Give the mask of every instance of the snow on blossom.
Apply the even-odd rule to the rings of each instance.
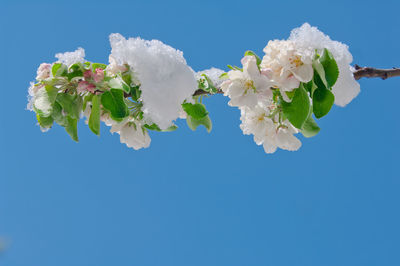
[[[107,65],[106,69],[107,73],[111,75],[115,75],[120,72],[124,72],[128,70],[128,69],[123,63],[122,65],[118,64],[115,58],[111,55],[109,55],[109,65]]]
[[[110,41],[112,49],[111,55],[118,65],[128,64],[132,69],[139,80],[141,85],[144,119],[145,121],[155,123],[162,129],[166,129],[171,126],[173,121],[179,117],[181,106],[185,99],[190,98],[197,88],[197,82],[193,70],[187,65],[182,52],[157,40],[146,41],[140,38],[133,38],[125,39],[121,34],[110,34]]]
[[[36,80],[43,80],[48,78],[49,76],[50,78],[51,70],[51,64],[46,63],[42,63],[37,70],[37,73]]]
[[[273,81],[275,86],[280,88],[281,91],[290,91],[299,87],[300,82],[309,82],[313,76],[313,71],[312,62],[314,55],[314,50],[307,48],[297,47],[296,43],[292,41],[282,40],[274,40],[268,42],[267,46],[264,49],[265,55],[263,58],[260,66],[263,74]],[[285,92],[281,95],[285,97]],[[287,96],[285,100],[289,100]]]
[[[85,61],[84,56],[85,58],[85,51],[83,48],[79,47],[78,49],[72,52],[58,53],[54,56],[57,58],[58,58],[58,62],[60,62],[68,66],[70,66],[75,63],[79,62],[83,63]]]
[[[259,70],[254,56],[245,56],[242,60],[243,68],[243,72],[239,70],[232,70],[228,72],[229,79],[225,81],[221,84],[221,88],[224,93],[224,95],[230,97],[229,105],[238,107],[245,106],[251,107],[256,105],[259,99],[272,96],[272,92],[270,88],[273,84],[266,76],[261,74]]]
[[[279,114],[274,114],[273,111],[275,107],[273,103],[265,101],[258,104],[252,108],[246,107],[241,107],[241,119],[242,123],[240,127],[245,135],[254,135],[254,140],[257,145],[263,145],[264,151],[267,153],[274,153],[279,148],[291,151],[297,151],[301,146],[301,142],[294,135],[299,131],[291,125],[289,121],[279,121]]]
[[[151,140],[147,130],[142,128],[142,123],[132,118],[129,118],[119,123],[113,123],[112,127],[110,131],[112,133],[117,132],[120,136],[120,142],[125,143],[128,147],[136,150],[149,147]]]
[[[225,71],[222,70],[217,68],[212,67],[212,68],[196,72],[196,79],[201,79],[203,74],[207,75],[213,83],[214,86],[219,87],[223,81],[220,77]]]
[[[360,93],[360,86],[353,76],[353,70],[350,64],[353,60],[353,59],[348,46],[340,42],[331,40],[330,37],[321,32],[315,27],[310,26],[307,22],[300,27],[292,30],[289,39],[290,41],[294,41],[296,45],[305,49],[317,49],[321,53],[324,48],[327,48],[333,55],[339,67],[339,76],[335,85],[333,86],[332,91],[335,96],[335,104],[341,106],[345,106]]]

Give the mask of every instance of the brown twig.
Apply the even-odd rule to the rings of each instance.
[[[378,77],[384,79],[382,80],[393,77],[400,76],[400,68],[386,69],[380,69],[369,67],[361,67],[356,64],[355,66],[354,66],[356,70],[353,74],[355,79],[358,80],[363,77],[369,78],[373,78]]]

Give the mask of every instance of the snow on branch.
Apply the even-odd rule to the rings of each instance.
[[[182,52],[157,40],[146,41],[140,38],[125,38],[119,34],[110,34],[111,51],[108,64],[90,62],[85,59],[85,51],[80,47],[76,51],[57,54],[58,62],[41,64],[37,71],[36,81],[31,83],[29,90],[29,97],[28,109],[35,112],[38,123],[43,132],[49,130],[55,123],[63,127],[73,140],[78,141],[78,121],[82,118],[86,118],[86,123],[92,132],[100,136],[100,122],[110,127],[110,132],[120,134],[120,142],[135,150],[149,147],[151,140],[149,131],[172,131],[178,129],[174,122],[178,119],[185,119],[189,128],[195,130],[202,125],[209,133],[212,128],[211,118],[203,102],[203,97],[220,93],[229,98],[228,105],[240,109],[241,129],[245,135],[252,135],[255,143],[263,146],[265,153],[274,153],[278,148],[291,151],[298,150],[301,146],[298,132],[305,137],[311,137],[319,133],[320,129],[316,121],[328,114],[334,104],[342,107],[350,103],[360,92],[360,86],[357,80],[363,77],[379,77],[383,79],[400,76],[400,69],[379,69],[368,67],[351,66],[353,59],[347,45],[333,40],[316,28],[306,23],[300,27],[293,30],[287,40],[270,40],[264,49],[264,54],[261,58],[251,51],[246,51],[241,61],[241,66],[228,66],[229,72],[214,68],[196,72],[187,64]]]

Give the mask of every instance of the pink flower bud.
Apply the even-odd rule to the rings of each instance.
[[[92,76],[92,71],[90,70],[86,70],[83,75],[84,75],[85,80],[86,79],[90,79]]]
[[[77,92],[79,93],[83,93],[87,91],[88,91],[92,93],[96,92],[95,91],[96,86],[95,85],[90,83],[86,81],[80,81],[78,84],[77,88]]]
[[[98,83],[102,81],[103,81],[104,77],[104,70],[100,68],[97,68],[95,71],[95,72],[93,76],[95,82]]]

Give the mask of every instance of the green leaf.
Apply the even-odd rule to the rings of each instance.
[[[150,130],[161,132],[166,132],[175,131],[178,127],[175,125],[173,125],[164,130],[161,130],[158,126],[158,125],[153,123],[153,124],[150,125],[146,124],[145,123],[144,127]]]
[[[314,80],[312,80],[307,83],[302,84],[304,85],[304,87],[309,94],[312,95],[313,95],[314,91],[318,88],[317,87],[314,82]]]
[[[256,60],[258,66],[260,65],[262,61],[261,59],[257,54],[250,50],[249,50],[245,52],[245,56],[253,56],[257,59]]]
[[[136,85],[138,86],[131,86],[130,94],[132,98],[134,101],[138,101],[139,97],[140,99],[141,94],[140,85]]]
[[[330,90],[318,88],[313,94],[312,103],[313,101],[313,111],[315,115],[315,117],[319,119],[329,113],[330,110],[334,102],[335,98],[333,94]]]
[[[51,116],[47,117],[40,116],[39,114],[36,114],[37,120],[39,124],[42,128],[51,128],[54,122],[54,120]]]
[[[57,96],[58,90],[56,87],[48,85],[44,87],[39,88],[35,96],[34,102],[33,105],[36,112],[40,115],[44,117],[49,117],[51,114],[53,107],[53,105]]]
[[[213,93],[217,93],[218,90],[214,85],[212,81],[206,74],[202,74],[202,75],[205,79],[207,82],[208,86],[206,87],[205,88],[203,83],[203,87],[202,89],[208,92]]]
[[[66,124],[65,129],[70,136],[74,141],[78,142],[78,138],[77,127],[78,119],[75,119],[68,116],[66,119]]]
[[[130,93],[131,89],[129,85],[124,81],[121,75],[119,75],[115,78],[113,78],[108,81],[108,83],[110,87],[111,88],[124,90],[126,93]]]
[[[235,70],[244,71],[242,69],[236,66],[227,65],[227,67],[231,69],[231,70]]]
[[[196,130],[198,126],[202,125],[206,128],[208,133],[210,133],[212,128],[212,123],[210,118],[208,115],[200,119],[196,119],[190,116],[187,116],[186,122],[187,120],[187,124],[191,130],[195,131]]]
[[[118,89],[110,89],[110,90],[103,93],[101,97],[101,103],[105,109],[109,111],[111,113],[111,117],[116,121],[120,121],[124,118],[129,115],[129,111],[124,101],[124,93],[122,90]]]
[[[82,99],[81,97],[77,95],[73,95],[66,93],[61,93],[57,95],[57,101],[61,106],[65,113],[72,118],[77,119],[79,120],[80,116],[80,113],[82,109]]]
[[[314,72],[314,81],[317,87],[320,88],[328,88],[327,82],[325,76],[325,71],[323,66],[320,62],[319,60],[314,60],[312,66],[313,64]]]
[[[196,119],[201,119],[208,115],[208,113],[204,105],[200,103],[193,104],[191,103],[184,103],[183,105],[182,103],[183,110],[190,116]]]
[[[99,63],[92,63],[92,70],[94,73],[97,68],[104,69],[108,66],[107,65]]]
[[[312,116],[312,112],[311,111],[307,119],[303,125],[301,129],[301,133],[307,138],[315,136],[320,130],[319,126],[317,124],[313,118]]]
[[[52,67],[52,73],[54,77],[56,77],[65,76],[67,73],[67,66],[61,63],[55,63]]]
[[[90,112],[89,122],[88,124],[91,131],[97,135],[100,135],[100,100],[98,95],[94,95],[92,99],[91,114]]]
[[[55,102],[53,107],[52,116],[55,122],[61,126],[65,127],[68,124],[67,117],[63,115],[62,111],[62,107],[61,106],[58,102]]]
[[[309,114],[310,110],[310,102],[309,97],[307,92],[304,88],[303,84],[301,83],[300,87],[296,89],[292,101],[289,103],[282,101],[283,112],[286,117],[296,128],[301,129]]]
[[[339,75],[339,70],[336,62],[333,56],[330,52],[330,51],[325,48],[324,51],[323,55],[318,59],[323,67],[325,73],[326,85],[330,88],[335,84]]]
[[[221,79],[225,79],[229,78],[229,77],[228,73],[223,73],[218,77]]]
[[[84,68],[82,64],[83,63],[75,63],[69,67],[67,75],[66,75],[69,81],[76,77],[82,77],[83,75]]]
[[[94,95],[93,94],[89,94],[85,96],[84,95],[83,104],[82,110],[86,110],[86,106],[88,102],[91,102]]]

